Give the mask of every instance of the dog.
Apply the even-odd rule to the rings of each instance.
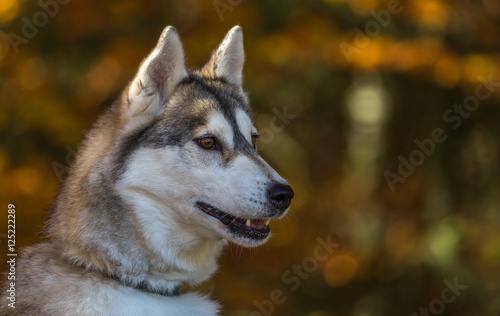
[[[243,36],[240,26],[232,28],[211,56],[207,64],[199,70],[187,71],[181,42],[175,29],[169,25],[164,30],[156,46],[140,66],[135,77],[120,96],[98,119],[87,133],[78,150],[74,163],[62,185],[47,219],[46,230],[50,241],[24,248],[17,263],[15,280],[16,296],[15,308],[9,307],[5,287],[2,293],[0,315],[218,315],[220,308],[219,304],[200,294],[182,292],[183,285],[195,286],[208,279],[217,270],[217,259],[228,241],[244,247],[254,247],[264,244],[270,237],[269,221],[283,217],[289,209],[294,193],[288,183],[259,156],[256,149],[258,132],[253,121],[248,99],[242,88],[242,73],[244,62]]]

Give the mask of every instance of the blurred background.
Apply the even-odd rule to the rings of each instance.
[[[252,250],[232,246],[223,253],[220,271],[200,288],[223,303],[223,315],[305,315],[309,316],[444,315],[500,315],[500,71],[500,2],[496,0],[317,0],[305,1],[221,0],[199,1],[65,0],[53,1],[1,0],[0,5],[0,197],[2,212],[0,226],[1,269],[6,270],[7,203],[16,204],[16,236],[18,248],[40,241],[44,218],[86,129],[96,116],[119,95],[166,25],[175,25],[182,38],[189,68],[201,67],[231,26],[238,24],[244,29],[246,56],[244,89],[248,92],[262,136],[258,147],[265,159],[288,179],[295,191],[291,212],[284,220],[271,222],[274,236],[266,246]]]

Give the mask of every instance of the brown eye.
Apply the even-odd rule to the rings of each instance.
[[[199,139],[199,143],[202,148],[207,149],[211,149],[215,147],[216,146],[216,142],[214,137],[206,137]]]
[[[257,139],[261,136],[257,134],[253,134],[255,135],[252,135],[252,145],[255,150],[256,148],[256,143]]]

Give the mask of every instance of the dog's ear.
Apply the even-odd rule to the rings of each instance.
[[[184,79],[188,75],[186,71],[184,53],[180,39],[174,27],[169,26],[164,29],[156,46],[146,59],[142,63],[135,77],[131,83],[128,90],[128,95],[129,113],[132,115],[145,115],[151,117],[155,116],[162,112],[164,105],[178,83]]]
[[[219,46],[213,53],[208,63],[203,67],[202,72],[203,74],[213,78],[221,77],[233,84],[238,85],[242,85],[242,72],[245,58],[243,44],[243,36],[241,27],[235,25],[227,34]]]

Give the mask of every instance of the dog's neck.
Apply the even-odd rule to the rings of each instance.
[[[61,250],[66,260],[90,271],[94,271],[118,279],[122,283],[132,287],[154,293],[176,293],[183,283],[192,286],[197,285],[209,278],[217,270],[217,258],[227,241],[203,238],[198,235],[180,234],[178,226],[167,227],[156,218],[145,218],[137,213],[148,214],[151,203],[130,202],[126,203],[111,190],[107,190],[100,185],[98,192],[88,188],[87,194],[94,194],[93,201],[87,196],[84,201],[76,201],[73,195],[67,193],[74,191],[78,182],[70,181],[59,196],[49,220],[48,228],[55,242]]]
[[[135,250],[128,252],[111,254],[111,253],[58,242],[66,260],[90,272],[100,273],[104,277],[114,279],[127,286],[143,291],[156,294],[171,296],[178,295],[184,284],[192,286],[197,285],[209,278],[215,271],[217,267],[217,259],[226,241],[205,240],[204,242],[192,243],[188,249],[182,249],[182,245],[170,244],[169,249],[165,250],[167,259],[158,257],[148,262],[144,258],[151,258],[151,253],[145,254],[151,250],[145,250],[141,253],[137,253],[131,256]]]

